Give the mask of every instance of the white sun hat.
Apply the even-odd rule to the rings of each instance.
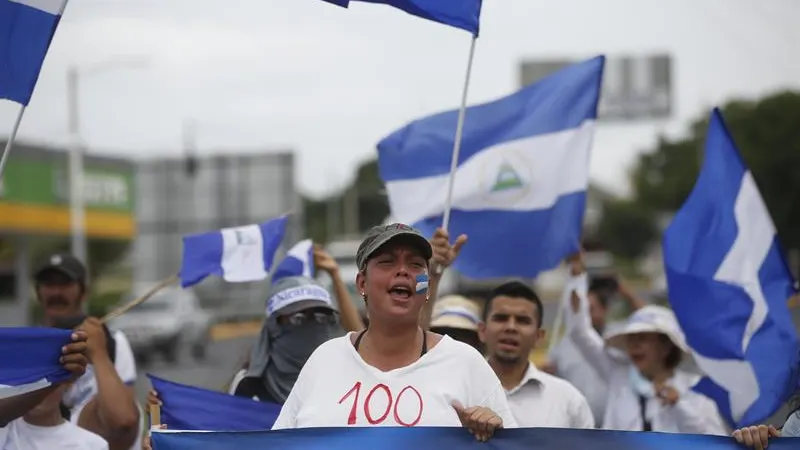
[[[669,309],[665,307],[653,305],[648,305],[638,310],[628,318],[626,324],[618,329],[606,334],[605,339],[607,345],[624,350],[626,349],[626,338],[628,335],[641,333],[659,333],[667,336],[671,342],[686,354],[691,354],[682,331],[673,312]]]
[[[453,328],[473,331],[477,331],[480,320],[480,306],[474,301],[459,295],[449,295],[441,298],[435,305],[430,326],[430,328]]]

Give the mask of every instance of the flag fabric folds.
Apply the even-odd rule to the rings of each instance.
[[[454,265],[463,275],[475,279],[511,276],[532,277],[555,266],[566,256],[579,248],[589,171],[589,156],[594,132],[605,56],[600,56],[564,69],[507,97],[467,109],[458,164],[456,171],[449,230],[450,235],[469,234],[469,242],[462,250]],[[450,111],[414,121],[383,139],[378,145],[379,170],[387,190],[392,214],[398,221],[414,225],[429,236],[441,225],[445,208],[458,111]]]
[[[72,331],[49,328],[19,328],[0,328],[0,361],[4,361],[0,368],[0,399],[7,398],[35,391],[69,379],[71,374],[59,363],[62,352],[62,347],[70,343]]]
[[[242,450],[269,449],[292,450],[355,450],[364,449],[403,450],[411,449],[424,450],[456,449],[461,450],[485,450],[489,448],[499,450],[550,450],[554,449],[587,450],[742,450],[732,437],[669,433],[635,432],[571,429],[525,428],[501,430],[487,443],[479,442],[462,428],[414,427],[361,427],[357,428],[331,428],[299,429],[243,433],[219,433],[153,431],[153,450]],[[770,442],[770,449],[785,450],[797,447],[796,439],[782,438]]]
[[[313,278],[315,274],[315,270],[313,248],[313,240],[307,239],[298,243],[289,250],[286,256],[277,266],[273,272],[271,279],[272,285],[284,278],[296,276],[301,276]]]
[[[148,374],[151,383],[163,404],[160,409],[162,422],[170,429],[187,430],[241,431],[267,430],[271,428],[280,413],[281,406],[277,404],[267,403],[172,382]]]
[[[41,68],[65,7],[67,0],[0,0],[0,98],[7,99],[25,105],[29,103],[39,76]]]
[[[437,0],[323,0],[330,3],[347,8],[351,2],[363,2],[389,5],[415,16],[464,30],[478,37],[480,25],[480,16],[482,5],[482,0],[453,0],[449,1]]]
[[[706,375],[695,389],[713,399],[729,422],[737,427],[760,423],[779,409],[796,387],[800,348],[787,303],[793,291],[793,280],[779,248],[775,227],[758,190],[752,174],[744,164],[719,110],[715,109],[711,116],[705,144],[705,160],[693,190],[666,230],[662,241],[670,301],[700,367]]]
[[[183,237],[183,253],[180,277],[182,286],[187,287],[198,283],[210,275],[222,276],[227,282],[246,282],[262,280],[268,276],[272,266],[275,254],[284,236],[288,216],[283,216],[258,225],[251,225],[224,229],[217,231]]]

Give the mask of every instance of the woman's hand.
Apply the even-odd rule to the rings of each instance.
[[[148,405],[156,406],[160,407],[164,404],[161,401],[158,397],[158,393],[154,389],[150,389],[147,396],[147,401]]]
[[[152,449],[150,433],[148,433],[148,435],[144,437],[142,444],[142,450],[154,450]],[[166,429],[167,427],[168,426],[162,424],[153,428],[162,429]]]
[[[453,405],[463,426],[469,430],[479,441],[485,442],[492,436],[495,430],[502,427],[502,418],[489,408],[479,406],[466,408],[457,403]]]
[[[753,426],[741,428],[736,430],[732,433],[732,437],[740,444],[758,450],[765,450],[768,446],[768,440],[772,437],[781,437],[781,432],[771,425],[759,425],[757,426]]]
[[[664,384],[655,385],[656,396],[661,400],[662,404],[670,406],[674,406],[680,399],[680,394],[674,387]]]

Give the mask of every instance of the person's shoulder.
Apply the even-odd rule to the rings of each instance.
[[[109,444],[104,438],[97,434],[73,424],[69,424],[70,434],[73,434],[80,442],[85,444],[82,448],[89,450],[109,450]]]
[[[545,385],[547,389],[551,389],[558,392],[560,396],[573,399],[586,401],[585,397],[578,388],[568,381],[564,379],[547,373],[536,368],[536,378]]]
[[[112,331],[112,336],[115,341],[116,341],[117,345],[123,345],[130,346],[129,339],[128,341],[127,337],[123,331],[117,329]]]
[[[469,367],[482,366],[488,367],[488,363],[482,354],[475,348],[465,343],[456,340],[444,334],[434,349],[440,349],[437,353],[446,359],[456,361]]]
[[[348,347],[352,348],[353,345],[351,335],[354,333],[349,333],[342,336],[333,338],[321,344],[313,351],[304,367],[317,362],[326,362],[331,358],[336,358],[340,360],[343,353],[349,353],[350,351]]]

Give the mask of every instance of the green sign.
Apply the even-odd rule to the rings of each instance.
[[[47,161],[29,160],[19,158],[8,161],[0,189],[0,200],[15,203],[46,205],[66,205],[69,200],[69,183],[68,168]],[[133,174],[129,172],[93,168],[88,160],[84,172],[84,198],[87,208],[102,210],[133,212]]]

